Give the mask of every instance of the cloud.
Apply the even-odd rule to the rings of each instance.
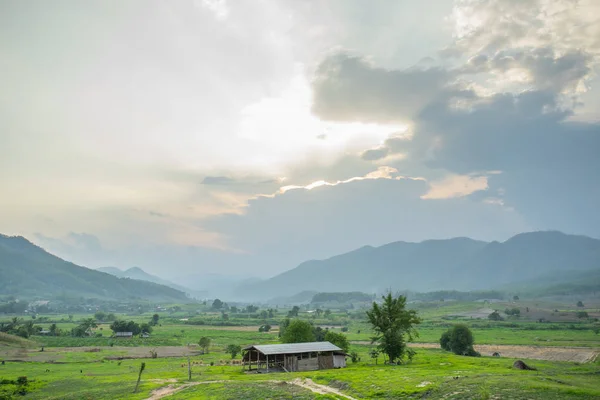
[[[429,182],[430,188],[426,194],[421,197],[424,199],[444,199],[467,196],[478,191],[483,191],[488,189],[488,180],[486,176],[450,175],[441,180]]]
[[[388,147],[382,147],[384,146],[373,149],[366,150],[361,154],[361,158],[365,160],[372,161],[378,160],[384,158],[389,154],[390,150]]]
[[[235,182],[233,178],[222,176],[206,176],[201,183],[205,185],[224,185],[231,184]]]
[[[248,262],[253,264],[263,260],[263,268],[273,267],[272,271],[290,268],[307,259],[328,257],[369,244],[376,245],[398,240],[416,241],[425,239],[464,236],[486,239],[501,239],[529,228],[518,213],[497,205],[471,200],[469,196],[441,199],[422,199],[431,189],[425,180],[400,178],[398,179],[365,179],[315,187],[310,190],[289,190],[278,196],[252,199],[244,215],[224,215],[210,217],[206,222],[209,228],[221,232],[227,232],[232,245],[248,251]]]
[[[404,123],[420,112],[423,107],[431,102],[443,91],[450,81],[452,73],[440,68],[393,70],[376,67],[364,58],[343,52],[337,52],[326,57],[317,68],[313,82],[314,99],[313,112],[322,119],[336,121],[351,121],[389,123]]]

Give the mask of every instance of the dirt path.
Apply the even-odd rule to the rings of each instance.
[[[215,380],[217,381],[212,381],[196,382],[188,383],[177,386],[172,384],[167,386],[156,389],[151,392],[151,396],[145,400],[158,400],[171,395],[182,390],[198,385],[205,384],[219,383],[226,382],[230,382],[225,380]],[[153,381],[159,381],[158,379]],[[166,381],[171,381],[170,379]]]
[[[541,360],[579,362],[582,363],[593,362],[600,354],[600,349],[596,348],[578,347],[540,346],[510,345],[475,345],[474,348],[484,356],[490,356],[497,351],[501,357],[533,359]],[[409,347],[438,349],[441,347],[436,343],[409,343]],[[368,341],[353,341],[350,343],[367,345],[372,344]]]
[[[305,379],[297,378],[291,381],[287,381],[288,384],[292,384],[309,390],[315,393],[325,395],[332,395],[351,400],[357,400],[350,396],[342,393],[338,390],[329,386],[318,384],[308,378]],[[151,396],[145,400],[158,400],[190,387],[203,384],[207,384],[229,382],[234,382],[236,381],[220,380],[214,381],[195,382],[179,385],[180,386],[172,384],[156,389],[151,392]],[[257,382],[280,383],[282,381],[269,380],[267,381],[259,381]],[[171,380],[165,380],[162,382],[171,382]],[[153,380],[157,382],[162,380]]]
[[[305,379],[297,378],[287,383],[289,383],[310,390],[315,393],[325,395],[332,395],[341,397],[346,399],[357,400],[348,395],[342,393],[338,390],[329,386],[318,384],[308,378]]]

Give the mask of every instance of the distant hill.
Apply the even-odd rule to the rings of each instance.
[[[134,267],[124,270],[114,267],[102,267],[97,269],[97,271],[105,272],[118,277],[134,279],[145,281],[167,286],[191,295],[196,296],[201,295],[202,293],[183,286],[179,285],[146,272],[142,269],[138,267]]]
[[[280,296],[301,291],[342,292],[360,291],[368,293],[379,293],[388,289],[417,292],[440,290],[488,290],[512,283],[535,279],[551,272],[585,271],[600,267],[600,240],[582,236],[569,235],[558,232],[532,232],[517,235],[504,242],[486,242],[463,238],[443,240],[430,240],[418,243],[396,242],[378,247],[368,246],[324,260],[307,261],[295,268],[269,279],[245,288],[246,293],[267,293],[271,296]]]
[[[11,237],[0,234],[0,294],[11,294],[23,297],[37,298],[63,294],[82,296],[87,298],[138,299],[145,299],[159,301],[183,301],[188,298],[183,292],[163,285],[134,279],[118,278],[110,274],[86,268],[66,261],[49,253],[22,237]]]

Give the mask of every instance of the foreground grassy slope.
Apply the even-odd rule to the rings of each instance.
[[[290,381],[296,378],[310,378],[317,383],[339,388],[343,392],[355,398],[385,399],[413,397],[471,399],[490,398],[533,399],[587,399],[600,398],[599,365],[533,361],[537,371],[522,371],[511,368],[513,360],[500,358],[478,358],[460,357],[437,350],[420,350],[412,363],[402,366],[376,365],[367,355],[368,348],[355,346],[362,360],[343,369],[307,372],[251,375],[242,373],[239,366],[205,365],[211,360],[217,362],[224,353],[216,353],[193,358],[204,360],[204,366],[193,366],[193,382],[227,381],[218,383],[208,383],[188,388],[174,395],[173,399],[199,398],[204,399],[229,399],[235,393],[244,393],[245,399],[290,398],[290,391],[298,398],[316,398],[309,393],[283,385],[271,385],[266,381]],[[153,389],[187,382],[187,362],[186,358],[147,359],[140,394],[131,394],[141,360],[105,361],[106,354],[95,353],[96,358],[85,362],[67,362],[63,364],[33,363],[8,363],[0,368],[0,375],[5,379],[15,379],[19,376],[27,376],[31,382],[30,391],[24,398],[37,399],[146,399]]]

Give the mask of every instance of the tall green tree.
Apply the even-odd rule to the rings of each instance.
[[[390,363],[398,361],[402,362],[406,356],[411,360],[415,352],[405,346],[407,341],[412,341],[414,337],[418,337],[418,333],[414,327],[422,321],[415,310],[406,310],[406,297],[401,295],[395,297],[389,292],[388,295],[382,297],[382,303],[380,304],[373,302],[372,308],[366,313],[375,335],[372,339],[372,343],[378,343],[378,349],[387,355]]]
[[[225,348],[226,352],[230,354],[232,359],[234,359],[241,351],[241,346],[239,345],[234,344],[230,344]]]
[[[290,322],[282,336],[280,340],[284,343],[298,343],[311,342],[315,341],[315,337],[313,327],[309,322],[297,319]]]
[[[154,313],[151,320],[151,324],[155,326],[158,325],[159,319],[160,318],[158,314]]]
[[[198,343],[204,352],[208,354],[211,342],[211,339],[207,337],[201,337]]]
[[[326,342],[327,341],[337,346],[347,353],[349,350],[349,342],[346,336],[342,333],[338,333],[331,331],[327,331],[324,338]]]

